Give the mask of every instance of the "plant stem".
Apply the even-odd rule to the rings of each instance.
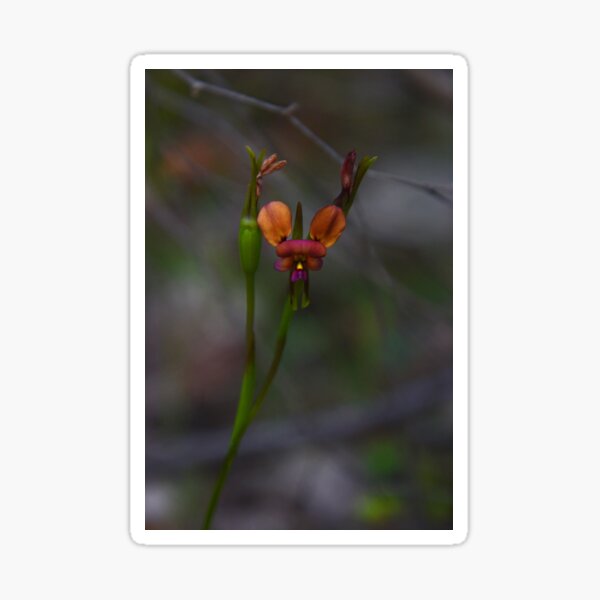
[[[251,321],[247,321],[247,342],[252,336],[252,345],[248,344],[247,364],[244,376],[236,420],[234,427],[227,454],[223,462],[217,478],[205,516],[203,528],[210,530],[213,516],[219,500],[221,492],[230,470],[245,432],[258,413],[276,375],[282,357],[286,342],[288,328],[294,313],[288,295],[286,298],[279,325],[276,342],[275,351],[264,383],[253,405],[248,404],[247,409],[242,409],[242,403],[247,401],[246,394],[248,390],[254,390],[254,338],[253,327],[248,328],[248,322],[253,323],[254,311],[254,277],[249,285],[247,277],[247,298],[252,290],[252,307],[247,301],[247,319],[251,317]],[[246,384],[249,367],[248,358],[251,354],[252,358],[252,387]],[[246,411],[244,417],[240,416],[243,410]]]
[[[205,516],[203,529],[210,529],[214,513],[220,497],[221,491],[230,469],[238,447],[249,420],[250,410],[253,398],[255,385],[255,347],[254,324],[255,300],[255,273],[246,273],[246,361],[232,434],[227,454],[223,463],[213,490]]]
[[[237,453],[238,448],[248,423],[232,437],[227,454],[221,467],[204,519],[203,529],[210,529],[214,513],[219,500],[222,489],[231,468],[234,459]]]
[[[232,433],[232,440],[248,418],[254,395],[255,383],[255,341],[254,330],[255,284],[254,274],[246,274],[246,359],[244,375],[243,375],[235,421]]]
[[[286,296],[278,330],[275,349],[271,364],[264,383],[250,412],[249,422],[253,421],[260,409],[265,398],[276,375],[285,347],[289,325],[294,313],[289,297]]]

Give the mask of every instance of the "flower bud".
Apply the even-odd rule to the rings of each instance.
[[[263,178],[268,175],[285,167],[288,161],[284,160],[277,161],[277,154],[273,154],[263,160],[256,176],[256,197],[259,198],[262,191]],[[256,163],[257,167],[258,163]]]
[[[264,176],[268,175],[283,168],[287,165],[287,160],[282,160],[273,163],[268,166],[268,168],[265,168],[263,163],[263,167],[261,170],[261,175]]]
[[[354,167],[356,159],[356,151],[352,149],[346,156],[341,169],[341,181],[342,189],[344,192],[348,192],[352,189]]]
[[[349,200],[353,185],[354,179],[354,167],[356,159],[356,151],[354,150],[348,152],[343,162],[340,173],[341,183],[341,190],[338,196],[333,200],[333,204],[337,206],[346,212],[346,207]]]
[[[277,154],[273,154],[268,157],[262,161],[262,163],[260,167],[260,173],[263,174],[267,171],[270,166],[277,161]]]
[[[261,246],[261,236],[256,219],[247,217],[243,217],[240,222],[239,235],[239,246],[241,263],[243,271],[247,274],[252,274],[256,272],[259,262]]]

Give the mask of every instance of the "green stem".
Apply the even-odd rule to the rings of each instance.
[[[254,332],[253,328],[254,324],[255,300],[255,278],[254,274],[246,274],[246,298],[247,302],[246,311],[246,331],[247,357],[251,357],[252,362],[254,362],[254,355],[255,351],[254,347],[255,343],[254,338]]]
[[[222,489],[229,473],[242,439],[247,429],[258,413],[276,375],[285,347],[289,325],[294,313],[289,299],[286,295],[285,302],[278,329],[275,350],[265,381],[262,386],[256,400],[250,409],[249,404],[244,420],[240,416],[240,409],[242,402],[246,402],[245,394],[247,389],[254,389],[246,385],[248,362],[244,377],[236,421],[227,454],[222,465],[217,478],[205,517],[203,529],[211,529],[212,519],[218,503]],[[252,336],[252,368],[254,371],[254,336],[252,327],[247,328],[247,339]],[[252,308],[247,301],[247,318],[252,316],[252,324],[254,313],[254,298],[252,293]],[[254,280],[252,276],[252,282],[251,286],[247,284],[247,292],[253,289]]]
[[[240,442],[248,424],[255,386],[255,347],[254,324],[255,300],[255,278],[254,273],[246,273],[246,364],[241,386],[237,410],[228,451],[215,484],[204,519],[204,529],[210,529],[214,513],[219,500],[222,489],[234,459]]]
[[[276,375],[285,347],[289,325],[294,313],[289,297],[287,295],[282,313],[278,330],[274,355],[264,383],[250,412],[249,422],[253,421],[260,409],[265,398]]]
[[[222,489],[230,470],[235,457],[244,432],[248,424],[233,436],[229,446],[228,452],[222,465],[216,482],[213,491],[205,516],[203,527],[205,529],[210,529],[214,513],[219,500]]]
[[[255,296],[255,281],[254,274],[246,274],[246,361],[244,375],[243,375],[235,421],[232,433],[232,440],[248,418],[254,395],[255,385],[255,353],[254,318]]]

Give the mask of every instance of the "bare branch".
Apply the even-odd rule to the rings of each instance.
[[[294,115],[298,108],[297,103],[293,103],[288,106],[278,105],[198,79],[183,70],[172,70],[175,75],[189,85],[192,96],[197,96],[200,92],[205,92],[272,113],[285,118],[292,126],[339,164],[343,161],[343,156],[302,122],[299,118]],[[392,173],[371,169],[366,175],[374,178],[391,180],[406,186],[419,190],[448,205],[452,205],[452,186],[435,184],[416,180]]]
[[[240,456],[247,457],[281,452],[309,444],[331,443],[372,434],[409,423],[433,409],[452,400],[452,369],[445,368],[429,376],[405,382],[390,392],[362,406],[342,406],[319,413],[277,422],[260,422],[252,427],[240,448]],[[171,473],[213,464],[221,460],[231,434],[229,429],[208,432],[187,434],[174,439],[154,439],[148,442],[146,449],[146,467],[149,472]]]

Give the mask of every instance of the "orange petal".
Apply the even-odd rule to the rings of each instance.
[[[332,246],[337,240],[346,226],[346,220],[342,210],[338,207],[334,205],[328,205],[316,212],[310,226],[310,237],[315,240],[319,241],[326,247]]]
[[[257,221],[260,228],[267,242],[274,246],[276,246],[290,235],[292,228],[292,218],[290,209],[285,203],[278,201],[272,201],[263,206],[258,214]]]

